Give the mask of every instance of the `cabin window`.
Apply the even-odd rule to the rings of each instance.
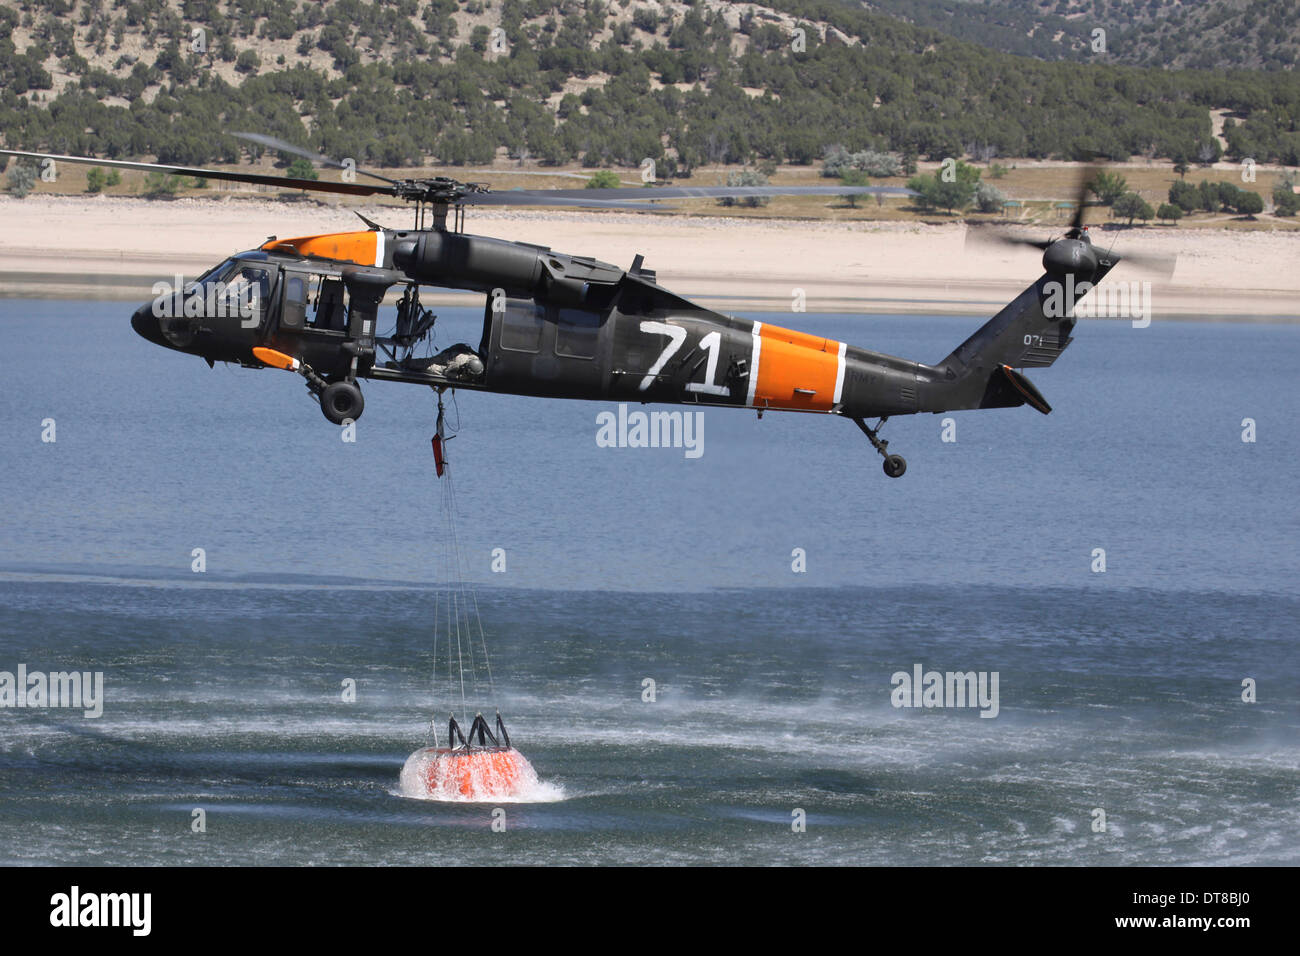
[[[600,317],[599,313],[578,309],[560,308],[557,312],[557,327],[555,351],[559,356],[589,359],[595,357],[600,326]]]
[[[536,353],[540,350],[541,334],[545,316],[543,308],[532,301],[507,300],[507,305],[502,319],[499,343],[501,348],[506,350]]]

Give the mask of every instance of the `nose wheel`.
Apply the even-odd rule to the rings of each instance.
[[[887,420],[887,416],[881,418],[874,429],[868,426],[863,419],[853,418],[854,423],[862,430],[875,449],[883,458],[883,471],[889,478],[899,478],[905,473],[907,466],[905,459],[900,455],[888,453],[888,441],[880,438],[878,434],[879,430]]]
[[[348,421],[356,421],[361,415],[364,408],[364,400],[360,389],[355,383],[343,380],[328,384],[320,393],[319,398],[322,411],[326,418],[335,425],[341,425]]]

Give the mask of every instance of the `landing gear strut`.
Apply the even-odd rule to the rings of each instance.
[[[878,432],[889,417],[883,416],[874,429],[868,426],[863,419],[853,418],[854,423],[862,430],[875,449],[883,458],[883,470],[888,477],[895,478],[901,477],[906,471],[907,463],[902,456],[888,453],[888,441],[879,438]]]

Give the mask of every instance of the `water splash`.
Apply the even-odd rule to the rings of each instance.
[[[530,762],[514,748],[467,751],[425,748],[412,753],[406,761],[400,774],[400,793],[408,798],[455,802],[503,802],[518,803],[555,802],[566,798],[563,789],[557,785],[540,781]]]

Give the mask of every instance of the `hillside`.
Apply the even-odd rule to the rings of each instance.
[[[223,130],[256,129],[369,165],[482,164],[503,157],[540,163],[637,166],[650,157],[662,175],[686,175],[702,164],[760,162],[812,164],[832,145],[893,151],[904,157],[997,156],[1076,158],[1094,150],[1117,160],[1137,156],[1217,160],[1223,151],[1211,123],[1212,108],[1232,113],[1225,134],[1228,157],[1300,165],[1300,78],[1289,72],[1164,71],[1097,63],[1044,62],[1005,54],[834,0],[770,0],[769,7],[702,0],[689,4],[655,0],[400,0],[392,2],[273,0],[46,0],[0,6],[0,129],[9,147],[196,164],[239,161],[244,148]]]
[[[1292,0],[869,0],[869,8],[1004,52],[1046,59],[1094,60],[1103,54],[1110,62],[1170,68],[1294,70],[1300,58],[1300,6]],[[1105,30],[1105,53],[1093,50],[1093,30]]]

